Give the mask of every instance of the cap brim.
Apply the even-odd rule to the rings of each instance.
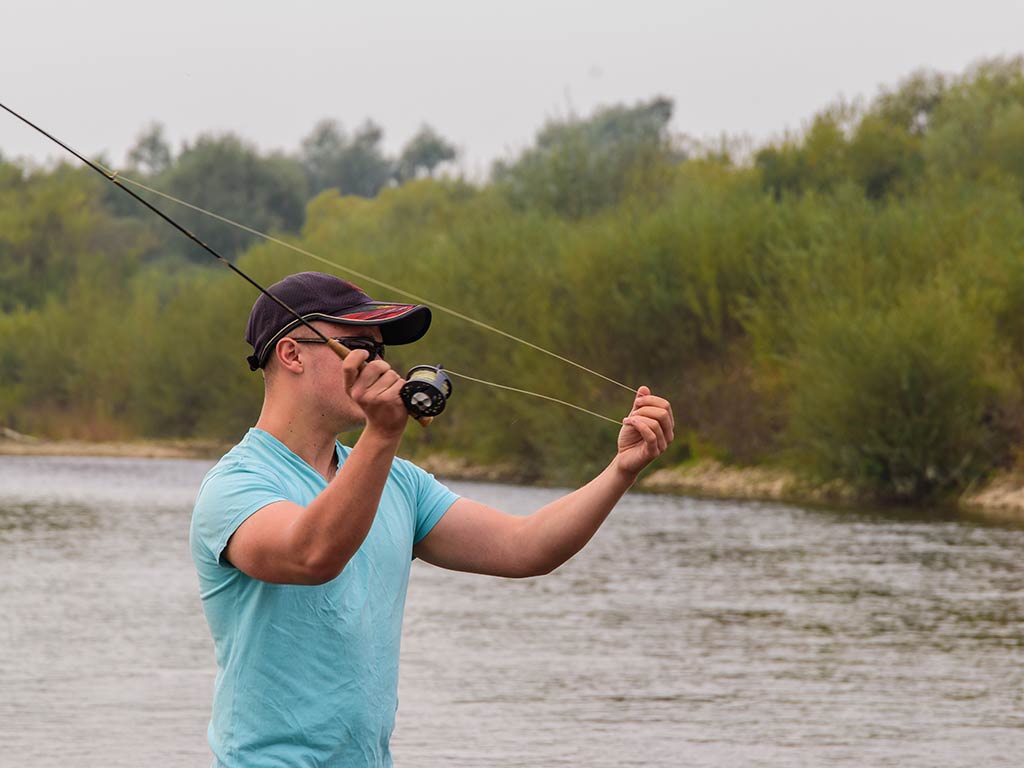
[[[378,302],[373,302],[352,308],[341,313],[329,315],[317,315],[316,319],[347,325],[380,327],[383,342],[387,345],[400,345],[414,342],[421,338],[428,330],[431,322],[431,311],[427,306]]]

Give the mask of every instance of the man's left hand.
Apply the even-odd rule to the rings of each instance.
[[[665,451],[674,436],[674,420],[670,403],[666,399],[652,395],[649,387],[643,386],[638,390],[632,410],[624,420],[618,439],[617,468],[634,478],[645,467]]]

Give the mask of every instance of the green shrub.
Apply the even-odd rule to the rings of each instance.
[[[790,436],[798,455],[824,476],[842,478],[858,488],[889,500],[918,500],[965,485],[992,460],[994,437],[986,425],[986,412],[995,405],[996,391],[989,357],[996,344],[990,324],[966,305],[954,287],[941,280],[906,294],[899,302],[885,309],[842,302],[824,308],[804,324],[791,365]]]

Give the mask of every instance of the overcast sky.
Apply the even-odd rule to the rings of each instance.
[[[480,176],[494,158],[510,156],[528,145],[547,119],[591,112],[596,106],[670,96],[676,104],[672,130],[702,139],[725,134],[764,141],[801,127],[811,115],[839,97],[868,99],[920,68],[957,73],[980,58],[1024,52],[1024,0],[865,0],[837,3],[826,0],[626,0],[524,0],[496,3],[483,0],[402,0],[398,2],[176,0],[172,2],[5,0],[0,7],[0,99],[86,154],[104,153],[117,166],[145,124],[161,121],[175,147],[205,131],[235,131],[265,149],[294,150],[319,119],[332,116],[351,129],[370,117],[384,127],[387,150],[394,152],[425,122],[460,147],[464,171]],[[60,153],[5,113],[0,113],[0,153],[42,160]]]

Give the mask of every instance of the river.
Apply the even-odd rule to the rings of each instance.
[[[1024,530],[937,514],[806,509],[778,504],[716,502],[637,494],[626,497],[589,547],[553,575],[518,582],[453,573],[414,562],[403,637],[399,716],[392,749],[398,766],[898,766],[905,768],[1020,766],[1024,756]],[[0,457],[0,766],[128,768],[210,765],[205,735],[215,668],[186,541],[191,503],[208,461]],[[459,493],[523,514],[557,496],[557,490],[453,482]]]

